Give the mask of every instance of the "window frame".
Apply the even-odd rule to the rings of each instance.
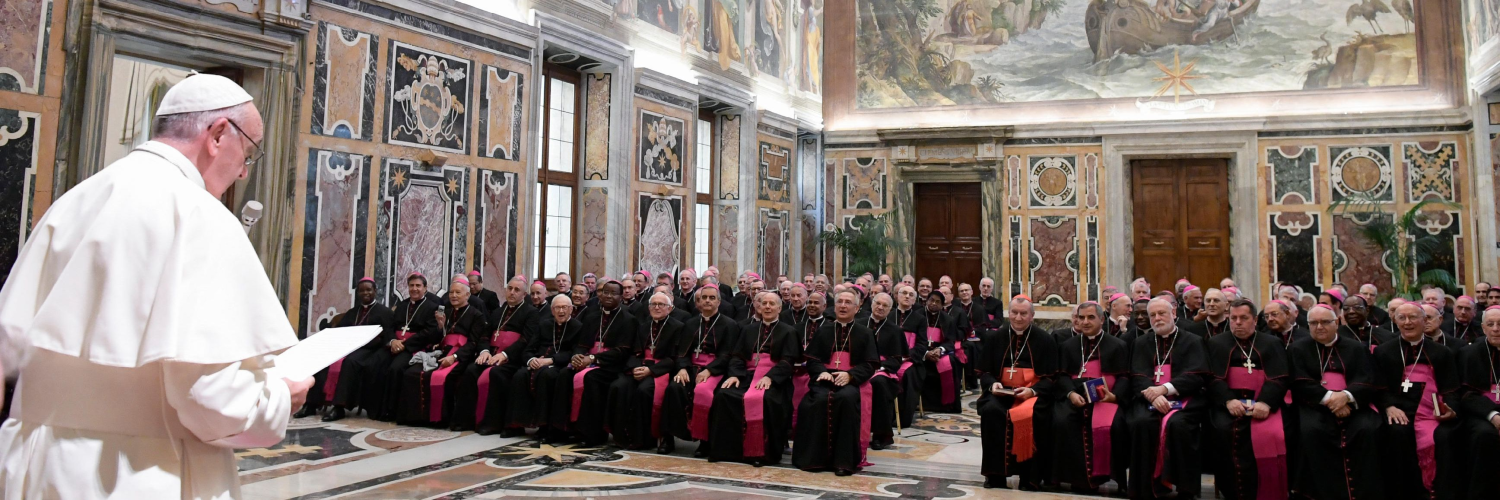
[[[580,137],[583,100],[583,77],[578,71],[548,62],[544,67],[541,81],[540,136],[539,160],[536,166],[536,213],[532,221],[538,226],[533,234],[537,237],[534,248],[536,252],[534,268],[539,275],[546,272],[547,239],[546,226],[549,186],[555,185],[569,187],[571,191],[568,251],[569,257],[565,271],[570,277],[577,275],[576,245],[579,233],[577,221],[579,208],[581,142]],[[551,91],[553,79],[573,84],[573,138],[570,170],[566,172],[551,170],[549,162],[552,141],[548,134],[551,128],[553,96]],[[556,289],[555,272],[553,276],[535,276],[532,280],[543,280],[550,289]]]
[[[714,204],[715,192],[720,171],[719,144],[719,114],[707,109],[701,109],[695,122],[695,128],[698,121],[708,121],[708,191],[701,193],[697,191],[697,176],[699,172],[695,161],[695,174],[693,192],[695,220],[694,233],[695,247],[689,250],[689,254],[696,265],[696,247],[697,241],[696,208],[697,204],[704,204],[708,206],[708,215],[707,220],[702,222],[707,229],[707,251],[705,268],[698,270],[700,276],[707,266],[713,265],[714,259],[715,245],[713,240],[714,230]],[[698,145],[695,140],[695,151]]]

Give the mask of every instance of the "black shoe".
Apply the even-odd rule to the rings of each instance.
[[[332,422],[340,420],[346,417],[346,410],[341,407],[335,406],[324,415],[321,420],[324,422]]]
[[[835,469],[835,476],[845,477],[853,475],[854,473],[853,471],[842,469]]]
[[[317,413],[317,409],[316,409],[309,405],[305,405],[294,414],[293,413],[293,418],[305,418],[313,415]]]
[[[1008,488],[1005,478],[996,478],[986,477],[983,487],[987,489],[1004,489]]]
[[[657,453],[662,454],[672,454],[675,450],[675,437],[666,437],[661,440],[657,449]]]
[[[500,438],[513,438],[523,436],[525,435],[525,429],[518,427],[507,427],[500,431]]]

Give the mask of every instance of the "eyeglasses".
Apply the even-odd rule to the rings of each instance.
[[[1337,322],[1334,320],[1308,320],[1309,326],[1332,326]]]
[[[651,307],[670,307],[673,305],[671,304],[656,303],[652,303],[648,305]]]
[[[1363,311],[1367,309],[1365,305],[1346,305],[1341,308],[1346,311]]]
[[[261,147],[258,142],[253,139],[232,119],[226,119],[229,124],[244,138],[250,141],[253,147],[253,152],[245,159],[244,166],[251,166],[257,163],[264,156],[264,151]]]

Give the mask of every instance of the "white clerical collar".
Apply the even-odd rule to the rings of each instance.
[[[1099,337],[1103,332],[1102,328],[1100,331],[1095,333],[1094,335],[1090,335],[1082,334],[1080,335],[1090,340],[1093,340]]]
[[[1320,342],[1323,346],[1328,347],[1333,347],[1334,345],[1337,341],[1338,337],[1334,336],[1330,341],[1326,343],[1322,343]]]
[[[174,147],[158,141],[148,141],[136,147],[136,149],[156,155],[178,168],[185,177],[200,188],[206,189],[204,180],[197,168],[187,157]]]
[[[1415,346],[1420,344],[1425,337],[1425,334],[1423,339],[1419,339],[1415,341],[1407,341],[1409,345]]]

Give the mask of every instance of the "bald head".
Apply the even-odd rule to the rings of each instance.
[[[1410,341],[1415,341],[1420,339],[1424,332],[1425,314],[1422,307],[1417,304],[1408,302],[1400,305],[1392,310],[1392,318],[1403,339]]]

